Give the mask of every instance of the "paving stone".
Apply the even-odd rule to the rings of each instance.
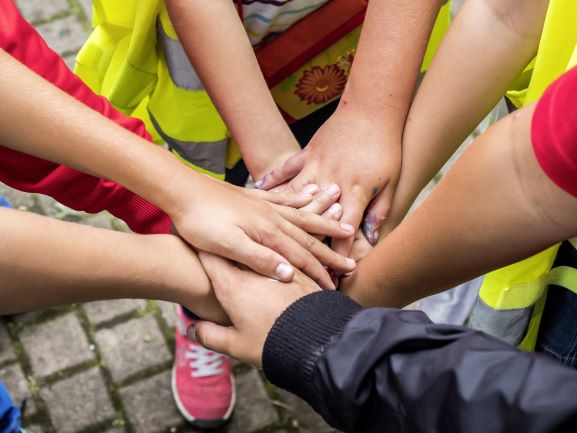
[[[40,213],[44,215],[51,216],[55,215],[58,211],[59,203],[51,197],[41,194],[36,194],[36,206]]]
[[[172,327],[176,327],[176,304],[168,302],[162,301],[156,301],[161,311],[162,315],[168,326]]]
[[[36,204],[35,199],[33,194],[24,193],[9,187],[2,183],[0,183],[0,196],[1,196],[9,200],[14,207],[16,208],[25,210],[34,208]]]
[[[6,386],[16,404],[20,404],[23,400],[31,397],[28,388],[28,383],[19,365],[14,363],[13,365],[6,367],[0,369],[0,382],[3,382]]]
[[[80,48],[86,39],[87,34],[82,25],[75,16],[70,16],[48,23],[37,26],[36,28],[40,33],[52,49],[59,53],[75,52]]]
[[[90,21],[92,20],[92,15],[93,11],[92,6],[92,0],[80,0],[79,2],[82,9],[85,14]]]
[[[183,424],[183,420],[173,402],[171,387],[171,376],[170,371],[167,371],[143,381],[134,384],[121,390],[120,393],[127,415],[128,419],[132,426],[134,432],[141,433],[154,433],[167,431]]]
[[[321,416],[317,413],[304,401],[298,397],[282,389],[278,389],[279,397],[280,401],[287,405],[289,411],[293,417],[297,420],[298,424],[299,433],[331,433],[335,430],[325,422]]]
[[[69,314],[47,322],[27,327],[20,333],[20,339],[30,358],[34,374],[39,377],[46,376],[68,367],[93,359],[93,353],[89,348],[89,344],[83,330],[74,314]]]
[[[24,17],[29,21],[45,20],[57,14],[65,12],[69,7],[67,0],[18,0],[18,7]]]
[[[78,374],[41,389],[40,394],[46,404],[55,429],[59,433],[72,433],[86,428],[91,425],[113,419],[115,418],[115,411],[109,399],[104,381],[98,368],[94,368],[88,371]]]
[[[91,215],[87,216],[79,222],[84,225],[111,230],[112,229],[111,220],[112,219],[111,215],[106,212],[102,212],[95,215]]]
[[[55,307],[45,310],[41,310],[24,313],[13,316],[14,321],[19,324],[23,324],[34,321],[38,320],[41,316],[46,314],[48,312],[56,312],[62,309],[61,307]]]
[[[4,323],[0,322],[0,363],[1,363],[15,359],[15,355],[12,349],[12,342],[5,327]]]
[[[257,371],[253,370],[235,377],[237,390],[237,404],[234,415],[228,430],[229,433],[246,433],[261,429],[278,421],[278,416],[267,394],[262,381]]]
[[[146,302],[144,300],[125,299],[121,300],[92,302],[84,304],[84,308],[89,319],[94,324],[98,324],[112,319],[116,317],[130,312],[137,309],[145,306]]]
[[[96,340],[101,350],[102,355],[115,381],[120,381],[135,373],[167,361],[171,360],[172,356],[160,331],[155,320],[151,315],[143,318],[134,319],[109,329],[102,329],[96,333]]]
[[[27,432],[32,433],[44,433],[45,431],[41,426],[37,425],[28,425],[26,424],[26,420],[24,420],[23,425]]]

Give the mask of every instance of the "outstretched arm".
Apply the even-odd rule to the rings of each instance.
[[[539,0],[528,2],[520,0],[467,0],[459,11],[441,44],[411,106],[403,138],[402,171],[389,216],[383,223],[383,237],[402,221],[417,196],[459,146],[495,105],[516,78],[536,54],[549,0]],[[368,220],[373,216],[373,212],[369,212]]]
[[[179,239],[170,235],[139,235],[116,232],[55,220],[25,212],[0,208],[0,273],[2,277],[0,288],[0,315],[18,313],[71,303],[97,300],[127,298],[161,299],[185,305],[200,316],[226,323],[226,318],[213,294],[211,285],[195,253]]]
[[[239,146],[244,159],[251,174],[258,179],[277,164],[283,161],[300,148],[273,100],[233,1],[227,0],[167,0],[166,4],[174,27],[185,50],[219,112]]]
[[[283,281],[290,281],[294,274],[293,265],[304,269],[324,286],[332,287],[331,279],[321,264],[342,270],[352,270],[355,266],[303,231],[340,237],[347,237],[353,234],[352,228],[324,218],[283,206],[276,206],[259,198],[300,207],[312,201],[312,195],[267,194],[261,191],[248,191],[213,180],[184,166],[167,151],[153,145],[112,122],[46,82],[4,52],[0,50],[0,70],[3,78],[0,82],[0,142],[7,147],[65,165],[99,177],[113,180],[162,208],[172,218],[183,237],[195,247],[237,260],[264,274]]]
[[[358,271],[345,284],[344,291],[365,306],[403,306],[413,301],[448,288],[458,283],[531,255],[576,234],[577,199],[575,195],[575,154],[577,112],[572,102],[577,92],[577,69],[573,69],[552,85],[537,105],[531,105],[510,115],[492,127],[467,150],[419,209],[388,236],[360,263]]]

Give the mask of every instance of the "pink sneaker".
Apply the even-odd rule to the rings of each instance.
[[[235,403],[236,396],[232,368],[232,360],[228,357],[206,349],[199,344],[190,340],[186,336],[186,330],[194,322],[185,315],[181,307],[179,307],[177,316],[175,361],[172,372],[172,391],[177,406],[180,412],[188,422],[197,427],[206,429],[217,428],[223,425],[230,419]]]

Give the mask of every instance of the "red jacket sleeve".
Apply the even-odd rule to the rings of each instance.
[[[96,178],[65,166],[53,163],[0,146],[0,181],[19,190],[47,194],[65,205],[74,209],[94,213],[105,210],[124,220],[133,231],[140,233],[169,233],[170,219],[166,214],[154,205],[116,183]],[[113,121],[141,137],[150,141],[150,137],[141,121],[119,113],[102,97],[96,95],[76,76],[71,72],[60,57],[48,47],[36,30],[22,18],[12,0],[0,0],[0,47],[35,72],[61,89]]]
[[[577,197],[577,67],[570,70],[549,86],[537,105],[533,116],[531,133],[533,146],[537,160],[544,171],[550,179],[567,192]]]

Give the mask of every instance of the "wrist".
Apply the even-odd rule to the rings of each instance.
[[[260,179],[279,165],[285,162],[288,158],[301,150],[300,146],[296,139],[282,118],[282,124],[278,125],[271,125],[267,128],[257,128],[258,136],[248,136],[243,139],[237,141],[241,152],[250,174],[255,179]]]
[[[386,98],[380,98],[370,94],[366,94],[364,86],[355,86],[353,82],[348,82],[336,111],[339,114],[343,113],[347,116],[356,115],[366,120],[375,121],[375,126],[389,129],[388,133],[397,136],[401,139],[406,117],[408,106],[390,95]]]
[[[209,295],[212,289],[210,282],[204,271],[196,253],[183,241],[174,235],[161,235],[154,238],[154,253],[159,257],[155,261],[155,265],[150,271],[155,282],[155,298],[184,305],[196,305]]]

